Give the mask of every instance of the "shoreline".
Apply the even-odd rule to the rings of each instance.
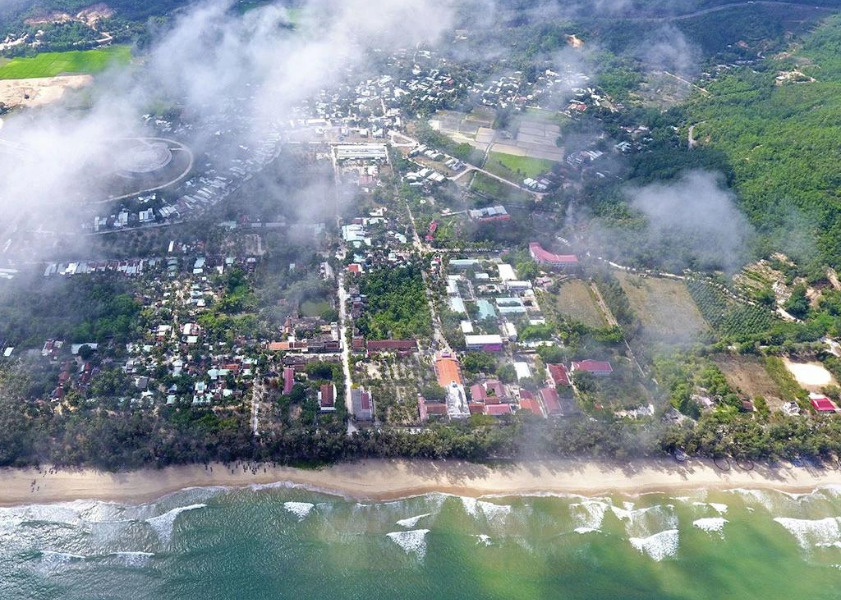
[[[721,471],[709,460],[693,459],[681,464],[671,460],[639,460],[624,464],[614,461],[560,459],[509,464],[493,467],[459,461],[403,460],[371,460],[338,464],[315,470],[242,463],[227,467],[221,464],[179,466],[112,473],[92,470],[0,469],[0,507],[85,500],[111,501],[130,504],[144,504],[187,488],[216,487],[242,488],[257,485],[285,485],[362,501],[389,501],[436,492],[464,496],[523,496],[545,494],[594,496],[612,494],[635,496],[648,493],[745,488],[774,490],[793,493],[805,493],[824,486],[841,485],[841,470],[786,467],[774,469],[758,464],[749,472],[732,465],[729,471]]]

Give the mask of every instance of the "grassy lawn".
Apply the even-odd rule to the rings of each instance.
[[[108,48],[83,51],[53,52],[42,53],[33,57],[15,58],[4,64],[0,64],[0,79],[21,79],[51,77],[67,73],[94,73],[102,71],[112,63],[127,64],[131,57],[131,51],[129,46],[113,46]]]
[[[526,109],[524,115],[526,118],[547,121],[562,126],[570,119],[564,115],[564,114],[556,111],[552,111],[531,107]]]
[[[553,298],[558,311],[562,314],[574,320],[594,328],[606,327],[606,323],[600,310],[593,297],[588,285],[584,282],[579,280],[573,280],[563,284],[558,294]]]
[[[331,308],[330,303],[325,300],[319,301],[308,300],[301,303],[300,310],[302,315],[308,317],[315,317],[319,316]]]
[[[517,182],[521,181],[525,178],[532,178],[537,176],[550,170],[555,163],[550,160],[491,152],[485,167],[488,171],[505,178]]]
[[[499,201],[506,201],[529,202],[531,199],[531,195],[524,191],[516,189],[497,180],[480,173],[476,173],[473,182],[472,187],[475,191],[483,193]]]

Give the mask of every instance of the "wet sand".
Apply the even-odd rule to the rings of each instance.
[[[522,463],[492,467],[457,461],[370,460],[336,465],[316,470],[309,470],[267,465],[194,465],[113,473],[90,470],[0,469],[0,506],[88,499],[107,500],[129,503],[144,503],[185,488],[218,486],[237,487],[272,484],[304,487],[362,500],[387,500],[434,492],[449,493],[475,497],[489,495],[567,494],[596,495],[610,493],[636,495],[649,492],[700,489],[773,489],[791,492],[807,492],[821,486],[841,484],[841,471],[828,469],[786,468],[773,469],[758,464],[750,471],[732,465],[729,471],[722,471],[710,461],[694,460],[681,464],[668,460],[643,460],[625,464],[593,461],[561,460]]]

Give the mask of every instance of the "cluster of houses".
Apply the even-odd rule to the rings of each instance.
[[[438,383],[445,392],[445,398],[432,402],[421,395],[418,399],[419,420],[425,422],[432,418],[462,419],[477,414],[499,417],[525,411],[542,418],[571,416],[579,413],[574,397],[573,389],[575,373],[585,372],[602,377],[608,376],[614,371],[609,362],[590,360],[572,362],[569,368],[562,364],[547,364],[547,377],[544,385],[534,392],[515,384],[505,384],[498,379],[484,377],[467,387],[463,379],[461,366],[455,354],[448,352],[440,352],[433,362]]]
[[[461,330],[465,338],[466,350],[471,351],[501,352],[507,343],[518,342],[517,324],[530,325],[546,324],[530,281],[519,280],[512,265],[498,261],[481,261],[477,259],[450,259],[446,276],[447,301],[450,310],[461,316]]]

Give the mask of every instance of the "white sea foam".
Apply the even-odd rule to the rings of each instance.
[[[592,531],[600,529],[609,505],[603,501],[586,500],[579,503],[569,505],[570,512],[578,525],[576,532],[580,530]]]
[[[428,517],[432,515],[432,513],[427,513],[396,521],[396,524],[402,527],[411,528],[416,526],[421,519]]]
[[[729,491],[740,495],[746,503],[758,504],[770,512],[774,510],[775,503],[771,493],[761,490],[737,488]]]
[[[625,523],[625,530],[629,537],[644,539],[659,531],[678,529],[678,520],[674,510],[674,505],[669,504],[638,508],[634,508],[633,503],[625,502],[623,508],[611,506],[611,510],[616,517]]]
[[[66,564],[78,562],[86,560],[87,557],[83,555],[54,551],[45,550],[41,552],[40,561],[41,565],[49,569],[61,568]]]
[[[700,507],[709,507],[716,511],[720,515],[726,514],[728,510],[728,505],[721,503],[716,503],[694,502],[693,505]]]
[[[676,555],[679,544],[679,533],[677,529],[669,529],[644,538],[637,538],[633,537],[629,539],[632,546],[639,551],[656,561],[660,561],[668,557]]]
[[[489,520],[506,517],[512,512],[512,507],[508,505],[501,505],[479,500],[477,503],[482,512]]]
[[[646,507],[637,509],[633,509],[633,504],[626,502],[624,504],[625,508],[620,508],[616,506],[610,506],[610,509],[617,518],[624,521],[632,522],[656,507]]]
[[[693,526],[709,533],[722,533],[725,524],[730,522],[722,517],[711,517],[709,518],[703,518],[693,521]]]
[[[146,566],[151,558],[154,557],[154,553],[138,551],[123,551],[119,552],[115,552],[111,555],[115,557],[123,564],[132,567],[142,567]]]
[[[205,508],[207,504],[194,504],[189,506],[179,507],[171,510],[161,515],[146,519],[146,521],[156,532],[161,540],[166,543],[170,541],[175,521],[178,516],[184,512]]]
[[[292,513],[297,516],[299,521],[303,521],[310,513],[314,509],[314,504],[302,502],[291,502],[285,502],[283,506],[285,510]]]
[[[503,518],[507,517],[512,512],[512,507],[508,505],[502,505],[467,497],[461,497],[464,509],[471,516],[475,518],[482,514],[486,519],[491,520]]]
[[[574,532],[580,534],[592,533],[596,532],[600,532],[600,529],[596,528],[586,527],[579,527],[574,529]]]
[[[709,507],[710,506],[720,514],[725,514],[728,510],[728,505],[721,503],[709,503]]]
[[[474,498],[466,497],[460,497],[465,511],[471,516],[475,518],[478,513],[478,500]]]
[[[403,549],[408,554],[414,553],[418,559],[423,559],[426,553],[426,534],[430,531],[427,529],[406,531],[392,532],[385,535]]]
[[[475,536],[477,539],[477,545],[492,546],[492,541],[490,536],[484,534],[480,534]]]
[[[780,517],[773,519],[793,535],[804,550],[809,550],[815,547],[830,547],[837,544],[841,545],[841,518],[830,517],[814,520]]]

